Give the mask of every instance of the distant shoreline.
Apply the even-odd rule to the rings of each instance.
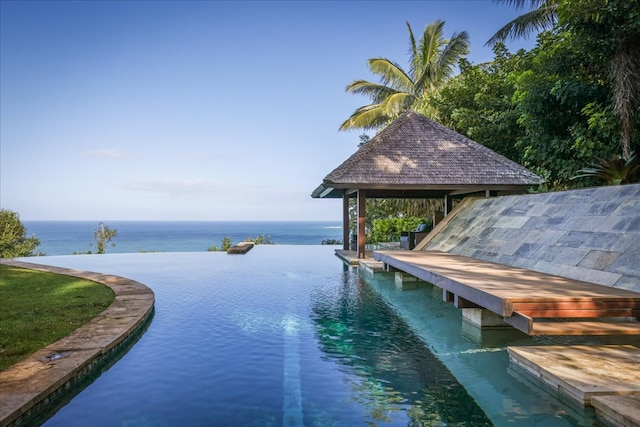
[[[107,248],[106,253],[173,252],[192,252],[205,251],[213,245],[220,246],[223,237],[229,237],[234,244],[249,238],[255,238],[261,235],[268,236],[274,244],[305,245],[320,245],[323,240],[338,240],[342,238],[342,225],[340,221],[146,221],[132,220],[130,221],[103,221],[108,227],[118,229],[118,235],[113,241],[117,246]],[[35,234],[42,244],[36,249],[47,255],[68,255],[90,251],[95,252],[93,233],[100,221],[76,221],[38,220],[36,221],[23,221],[28,235]]]

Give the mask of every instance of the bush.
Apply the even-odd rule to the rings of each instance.
[[[19,219],[18,213],[10,210],[0,209],[0,258],[10,258],[39,255],[43,254],[40,252],[34,253],[36,247],[40,245],[39,240],[33,235],[29,237],[26,236],[26,229]]]
[[[369,235],[366,243],[373,243],[399,241],[401,232],[405,232],[416,229],[418,225],[424,223],[428,225],[427,229],[431,228],[431,220],[419,217],[402,217],[373,220],[373,226],[370,237]]]
[[[207,251],[216,252],[221,251],[225,252],[232,246],[232,242],[230,238],[230,237],[227,236],[222,239],[220,249],[215,245],[213,245],[207,249]]]

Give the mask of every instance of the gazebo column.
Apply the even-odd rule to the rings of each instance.
[[[453,203],[453,199],[451,195],[447,194],[444,198],[444,216],[447,216],[451,211],[453,207],[452,205]]]
[[[349,196],[347,190],[343,194],[343,250],[349,250],[350,238],[349,210]]]
[[[366,196],[365,191],[361,190],[357,190],[357,214],[358,218],[357,229],[357,248],[358,258],[365,258],[365,250],[366,238],[365,234],[366,214]]]

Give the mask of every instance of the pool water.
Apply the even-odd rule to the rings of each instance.
[[[330,246],[272,246],[258,246],[244,256],[210,252],[117,254],[38,257],[40,263],[125,276],[148,285],[156,294],[155,315],[148,329],[127,354],[45,422],[45,426],[412,426],[557,426],[596,425],[591,412],[572,408],[547,396],[509,372],[506,345],[542,343],[515,331],[484,333],[464,325],[458,310],[442,301],[437,289],[428,285],[407,292],[396,289],[392,274],[371,275],[343,265]]]

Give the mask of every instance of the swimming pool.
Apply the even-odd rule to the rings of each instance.
[[[458,310],[442,301],[437,289],[427,285],[411,291],[398,291],[390,274],[372,276],[344,266],[328,246],[258,246],[244,256],[233,256],[222,253],[151,253],[62,256],[38,258],[39,263],[119,275],[139,281],[151,287],[156,294],[155,316],[147,331],[125,356],[45,422],[46,426],[455,426],[507,425],[554,426],[595,425],[592,412],[568,407],[549,398],[508,372],[506,345],[541,343],[516,331],[494,331],[486,334],[465,326]]]

